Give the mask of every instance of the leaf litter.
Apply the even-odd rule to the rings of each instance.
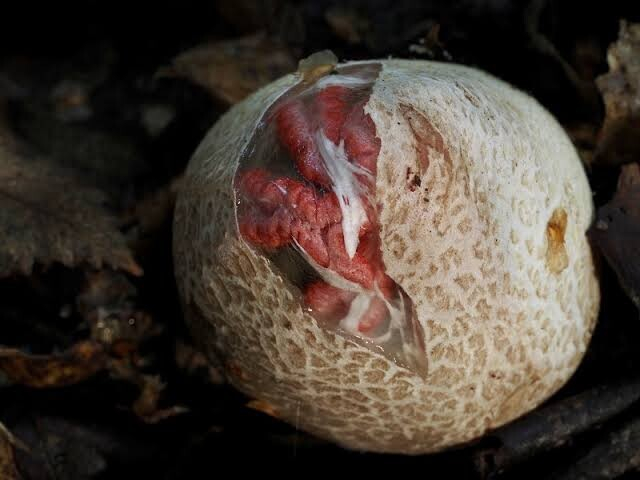
[[[134,275],[142,275],[142,270],[133,257],[122,234],[118,229],[117,218],[104,207],[106,196],[99,191],[84,185],[71,171],[58,166],[44,159],[28,158],[10,147],[0,130],[0,236],[3,240],[3,247],[0,251],[0,277],[18,273],[25,275],[31,274],[35,262],[45,266],[58,262],[68,267],[73,267],[85,264],[95,268],[107,266],[126,271]]]

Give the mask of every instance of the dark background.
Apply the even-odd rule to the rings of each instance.
[[[131,242],[135,257],[146,273],[141,278],[128,277],[135,290],[129,309],[146,314],[162,332],[136,339],[135,350],[149,362],[135,366],[144,375],[158,375],[166,385],[156,407],[186,406],[189,411],[150,423],[130,408],[139,393],[136,383],[105,370],[80,383],[64,387],[33,388],[0,381],[0,421],[33,450],[16,449],[15,462],[23,478],[79,479],[90,478],[209,478],[239,474],[250,468],[277,473],[288,471],[302,476],[321,471],[334,474],[353,469],[354,474],[420,475],[427,478],[500,476],[518,478],[577,477],[575,468],[593,449],[640,416],[635,401],[605,422],[593,422],[576,434],[560,435],[556,423],[539,423],[557,448],[533,449],[501,472],[493,456],[505,440],[496,434],[477,444],[437,455],[421,457],[383,456],[348,452],[316,440],[246,406],[248,400],[223,384],[207,367],[189,368],[177,358],[177,342],[192,343],[182,322],[174,285],[170,249],[171,197],[168,186],[178,177],[204,133],[230,104],[188,79],[156,74],[179,54],[200,44],[233,39],[261,31],[296,60],[328,47],[342,60],[395,56],[457,62],[482,68],[531,93],[561,121],[587,159],[593,151],[605,109],[593,79],[607,72],[606,49],[617,38],[620,19],[640,21],[640,3],[629,1],[585,2],[575,1],[511,2],[506,0],[430,1],[381,0],[339,2],[321,1],[104,1],[43,2],[33,1],[5,2],[0,7],[0,95],[11,130],[28,147],[79,173],[85,183],[105,193],[107,208],[120,219],[120,229]],[[84,265],[67,267],[54,263],[0,279],[0,341],[34,355],[62,351],[87,336],[87,323],[77,303],[91,269]],[[619,387],[632,385],[638,375],[640,327],[637,311],[619,286],[614,273],[602,263],[603,304],[601,318],[588,353],[576,376],[547,405],[569,405],[561,414],[567,425],[603,407],[596,402],[560,403],[601,385],[617,399]],[[84,87],[87,113],[71,119],[56,114],[51,92],[69,81]],[[619,167],[594,164],[587,168],[597,205],[607,203],[615,190]],[[350,41],[327,22],[328,12],[348,12],[358,20],[359,41]],[[172,113],[159,133],[151,134],[142,121],[148,105],[162,105]],[[159,216],[149,228],[140,227],[149,213],[130,214],[143,202],[157,193],[163,200]],[[602,453],[602,463],[587,470],[607,478],[621,472],[606,466],[623,456]],[[528,426],[518,433],[522,446],[535,434]],[[634,452],[640,445],[634,429],[625,443]],[[410,45],[426,45],[428,50],[410,49]],[[623,471],[636,465],[630,461]]]

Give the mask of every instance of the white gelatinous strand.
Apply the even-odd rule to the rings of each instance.
[[[400,294],[399,299],[399,305],[393,304],[385,298],[380,291],[376,287],[376,293],[385,303],[390,316],[390,327],[385,335],[382,335],[386,338],[375,338],[373,340],[379,343],[388,339],[392,330],[397,329],[400,333],[404,344],[406,343],[405,330],[407,323],[405,303],[404,297]]]
[[[316,135],[316,143],[323,161],[325,169],[331,180],[333,190],[337,197],[342,213],[342,224],[345,249],[350,259],[355,255],[359,242],[359,233],[361,228],[368,220],[366,212],[361,197],[365,193],[355,174],[365,175],[369,172],[357,165],[350,163],[345,152],[343,139],[338,146],[327,138],[323,130],[317,130]]]
[[[339,324],[341,328],[354,335],[360,335],[359,326],[360,320],[367,311],[374,296],[373,292],[362,292],[355,297],[351,303],[348,313],[341,319]]]
[[[361,318],[368,310],[373,299],[377,297],[385,302],[389,316],[389,324],[382,334],[375,337],[366,336],[366,339],[377,344],[382,344],[390,339],[394,331],[398,331],[403,340],[403,344],[406,343],[406,335],[404,330],[406,327],[406,318],[404,300],[401,296],[399,300],[399,305],[395,305],[387,300],[377,287],[374,292],[366,290],[359,293],[354,299],[346,316],[341,319],[339,325],[346,331],[354,335],[363,336],[359,329],[359,323]]]

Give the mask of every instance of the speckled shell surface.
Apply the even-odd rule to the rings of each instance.
[[[457,65],[418,61],[385,60],[365,110],[373,119],[381,143],[376,186],[384,261],[389,275],[410,295],[424,331],[428,373],[421,377],[343,336],[321,328],[301,307],[297,292],[260,253],[238,238],[232,182],[241,156],[269,105],[299,80],[294,74],[278,80],[232,108],[213,127],[190,160],[176,207],[174,229],[175,270],[186,318],[207,353],[223,363],[231,383],[246,394],[272,404],[276,416],[308,432],[352,449],[413,454],[430,452],[472,440],[536,407],[561,387],[575,371],[587,347],[599,309],[599,289],[585,232],[594,214],[590,189],[581,163],[571,143],[559,125],[534,99],[483,72]],[[566,222],[559,263],[550,262],[550,228],[559,211]]]

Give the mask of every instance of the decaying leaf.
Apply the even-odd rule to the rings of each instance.
[[[51,96],[56,116],[62,121],[82,121],[91,117],[92,113],[90,103],[90,88],[82,82],[64,79],[52,89]]]
[[[147,339],[160,333],[160,327],[154,324],[150,315],[137,307],[135,300],[137,293],[135,288],[123,274],[107,270],[86,274],[86,284],[76,301],[79,312],[90,326],[92,339],[100,343],[109,349],[109,353],[117,357],[129,357],[136,354],[139,344]]]
[[[112,377],[120,379],[135,384],[139,389],[139,394],[136,400],[132,403],[131,409],[136,416],[146,423],[154,424],[171,417],[184,413],[188,411],[186,407],[178,405],[162,408],[159,405],[162,393],[167,385],[156,375],[151,375],[142,373],[128,362],[120,360],[112,360],[109,367]]]
[[[606,110],[606,115],[599,142],[595,154],[595,160],[601,163],[612,164],[622,164],[637,160],[640,155],[640,24],[633,24],[621,21],[618,41],[610,46],[607,56],[610,72],[597,78],[596,83],[603,96]]]
[[[617,274],[622,285],[635,304],[640,308],[640,163],[623,166],[619,179],[617,192],[609,203],[599,209],[596,222],[591,228],[589,232],[590,237],[600,249],[611,266]]]
[[[187,408],[182,406],[176,405],[166,408],[159,408],[158,406],[161,396],[161,394],[166,385],[156,376],[150,376],[146,375],[142,377],[144,379],[139,397],[134,403],[132,408],[138,417],[149,423],[157,423],[167,418],[187,412]]]
[[[16,465],[14,446],[17,440],[6,428],[1,422],[0,425],[0,480],[17,480],[21,478]]]
[[[273,405],[268,402],[256,399],[250,401],[245,405],[249,408],[260,412],[277,419],[280,419],[281,417],[278,413],[277,409]]]
[[[340,38],[350,44],[360,44],[363,40],[363,36],[367,34],[370,27],[367,18],[363,16],[353,9],[346,8],[338,5],[329,8],[325,13],[325,19],[335,34]]]
[[[282,9],[284,2],[281,0],[265,0],[258,2],[254,0],[214,0],[217,14],[221,17],[236,30],[247,33],[254,32],[270,24],[274,23],[277,15]]]
[[[134,385],[139,389],[138,396],[130,408],[140,419],[147,423],[156,423],[164,419],[185,412],[185,407],[173,406],[166,408],[159,408],[162,393],[166,386],[159,376],[143,373],[142,369],[148,367],[150,362],[139,351],[141,344],[162,332],[161,328],[153,323],[151,315],[137,307],[137,291],[124,275],[108,270],[103,270],[86,275],[86,284],[77,299],[78,311],[90,326],[92,340],[104,347],[109,356],[106,362],[106,367],[113,378],[125,381]]]
[[[5,149],[14,150],[18,147],[17,139],[13,135],[5,133],[10,131],[10,127],[8,123],[7,116],[8,118],[7,112],[8,108],[6,100],[2,97],[2,79],[0,76],[0,148],[4,147]]]
[[[283,75],[296,70],[296,62],[287,49],[264,34],[257,34],[230,40],[202,45],[182,53],[174,59],[171,67],[161,70],[159,74],[184,76],[208,90],[214,97],[228,104],[234,104],[262,86]]]
[[[102,412],[96,412],[97,418],[90,420],[52,416],[32,411],[19,414],[18,418],[13,422],[12,429],[19,438],[27,445],[28,449],[16,449],[16,462],[25,480],[85,480],[107,478],[113,478],[109,473],[109,467],[120,464],[126,460],[130,461],[153,456],[155,446],[143,443],[135,436],[123,434],[102,418]],[[114,477],[123,478],[120,474]]]
[[[110,215],[103,206],[105,199],[101,192],[83,185],[73,173],[43,159],[29,159],[8,146],[3,140],[4,136],[0,132],[0,237],[4,241],[0,253],[0,277],[15,273],[29,274],[35,262],[46,266],[58,262],[70,267],[86,263],[98,268],[107,265],[139,276],[142,272],[130,253],[123,236],[117,228],[115,218]]]
[[[568,124],[562,125],[571,139],[577,151],[585,166],[589,168],[593,162],[593,156],[598,140],[598,134],[600,127],[594,124],[588,123],[579,123],[575,124]]]
[[[143,197],[135,206],[131,214],[130,220],[138,226],[142,235],[143,235],[158,229],[167,222],[171,220],[176,196],[179,189],[182,177],[176,177],[166,185],[159,189]]]
[[[149,164],[144,162],[144,153],[130,138],[106,129],[93,126],[88,122],[75,121],[71,122],[63,121],[58,116],[63,115],[83,115],[83,113],[67,111],[63,114],[55,105],[55,101],[51,99],[49,103],[39,104],[24,102],[12,120],[12,127],[19,131],[22,140],[43,154],[54,163],[72,171],[82,185],[94,185],[114,199],[122,197],[136,180],[150,174]]]
[[[85,380],[104,368],[106,364],[106,358],[103,348],[98,343],[90,341],[81,341],[63,353],[47,355],[31,355],[14,348],[0,347],[0,370],[12,382],[35,388],[58,387],[73,384]]]
[[[197,375],[202,377],[207,382],[216,385],[221,385],[225,383],[224,374],[206,358],[204,354],[198,350],[192,345],[178,339],[175,345],[175,356],[176,366],[189,375]]]

